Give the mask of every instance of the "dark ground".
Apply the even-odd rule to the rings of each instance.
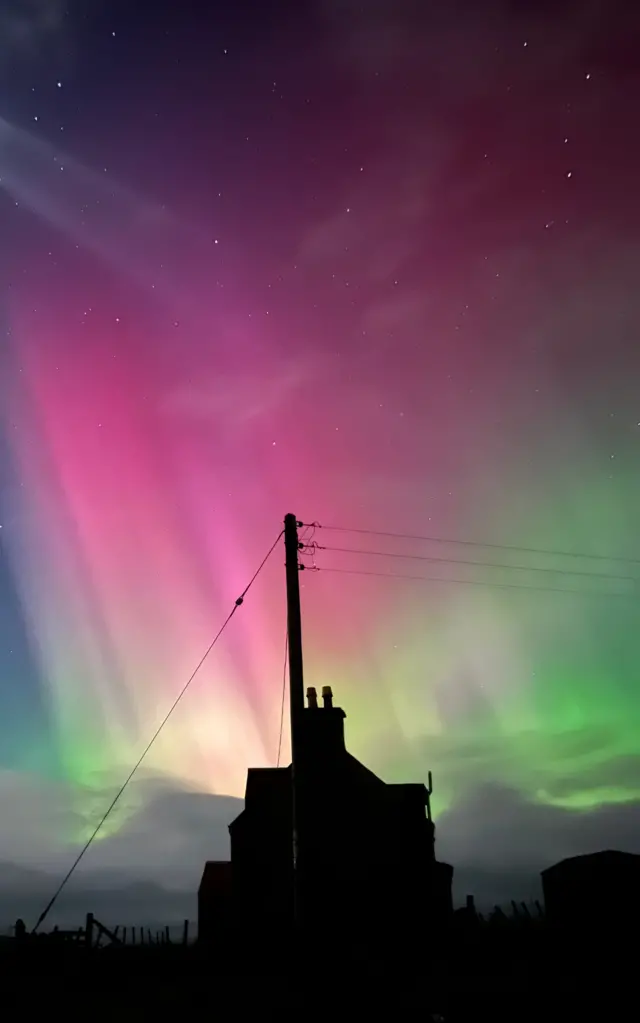
[[[458,935],[429,956],[429,966],[373,958],[346,961],[334,954],[330,940],[314,947],[301,942],[289,962],[286,948],[273,947],[234,955],[228,947],[218,953],[193,946],[109,947],[95,950],[55,943],[49,939],[3,942],[0,955],[0,977],[5,1011],[42,1012],[79,1011],[78,999],[86,998],[92,1016],[142,1019],[147,1014],[205,1011],[213,1017],[216,1012],[257,1013],[262,1020],[287,1018],[289,1011],[305,1021],[349,1018],[371,1013],[381,1019],[393,1013],[418,1011],[424,1020],[435,1014],[448,1023],[480,1020],[553,1021],[627,1019],[635,1016],[633,948],[609,940],[602,942],[586,937],[549,936],[533,930],[529,933]]]

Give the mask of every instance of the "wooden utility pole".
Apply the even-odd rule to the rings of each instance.
[[[298,552],[300,548],[298,533],[298,523],[294,514],[286,514],[284,522],[284,533],[286,565],[287,619],[291,731],[292,761],[295,769],[298,764],[300,722],[304,707],[304,691],[302,645]]]
[[[302,644],[298,554],[300,549],[298,533],[298,522],[294,514],[286,514],[284,521],[284,535],[285,549],[289,678],[291,747],[292,759],[292,818],[293,896],[294,924],[300,928],[302,913],[302,875],[304,868],[304,835],[301,858],[300,811],[300,750],[302,718],[304,711],[304,690]],[[301,817],[304,824],[304,809]]]

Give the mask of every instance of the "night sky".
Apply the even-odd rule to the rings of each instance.
[[[421,781],[434,771],[440,854],[469,871],[532,873],[564,855],[611,845],[640,851],[640,655],[640,393],[640,135],[640,11],[612,0],[409,0],[149,3],[0,0],[0,807],[0,859],[59,868],[87,836],[275,538],[288,510],[316,526],[304,538],[325,548],[306,553],[302,592],[306,682],[331,685],[345,711],[350,749],[389,781]],[[210,822],[199,808],[197,856],[190,811],[197,794],[242,796],[247,767],[277,763],[285,633],[283,554],[275,553],[150,755],[86,862],[139,873],[166,828],[166,853],[196,872]],[[226,819],[218,808],[210,826],[224,849]]]

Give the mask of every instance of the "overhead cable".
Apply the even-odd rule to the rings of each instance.
[[[607,599],[614,598],[625,600],[637,601],[637,594],[612,591],[595,591],[510,583],[493,582],[484,580],[414,575],[401,573],[389,573],[361,570],[354,570],[328,566],[314,566],[307,570],[313,572],[339,574],[356,576],[375,577],[385,579],[400,579],[431,583],[515,590],[526,590],[534,592],[550,592],[582,597]]]
[[[392,538],[393,539],[472,547],[478,547],[523,553],[601,561],[640,565],[640,559],[597,553],[592,553],[522,546],[464,539],[376,530],[360,528],[325,525],[319,522],[315,522],[304,525],[328,531]]]
[[[428,555],[412,554],[405,552],[383,551],[322,545],[315,542],[304,545],[304,549],[312,553],[316,551],[324,551],[380,557],[386,557],[440,564],[450,564],[523,572],[532,572],[563,576],[571,576],[592,578],[613,581],[640,583],[640,576],[629,576],[617,575],[601,572],[591,572],[583,570],[576,570],[528,565],[519,565],[458,558],[448,558]]]
[[[56,901],[119,801],[165,726],[238,609],[243,603],[246,596],[282,537],[281,531],[240,596],[236,599],[231,610],[172,704],[95,828],[39,917],[33,929],[34,934],[47,917]]]

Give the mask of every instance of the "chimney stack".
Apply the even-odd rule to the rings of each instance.
[[[322,693],[323,705],[325,709],[332,709],[333,705],[333,695],[332,691],[331,686],[323,686]]]
[[[324,770],[329,762],[345,754],[344,729],[345,712],[341,709],[333,705],[333,694],[330,686],[323,686],[321,691],[322,695],[322,710],[318,709],[318,694],[316,688],[310,686],[306,691],[308,706],[302,717],[302,730],[301,755],[306,770]]]

